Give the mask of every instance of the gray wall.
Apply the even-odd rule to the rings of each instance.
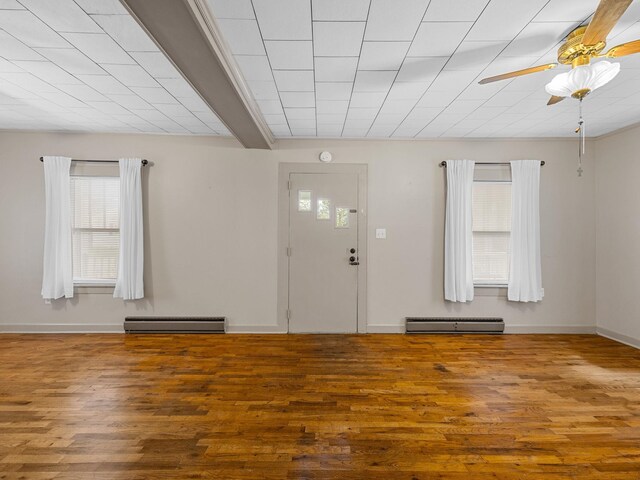
[[[125,314],[227,315],[232,331],[276,331],[277,215],[277,174],[279,162],[316,162],[319,151],[331,150],[336,162],[367,163],[369,172],[369,238],[368,317],[370,331],[401,331],[404,316],[425,315],[503,316],[510,331],[592,332],[595,325],[595,165],[590,156],[586,161],[584,177],[576,177],[576,140],[362,141],[328,141],[302,140],[280,141],[275,151],[243,150],[235,141],[205,137],[6,133],[0,133],[0,282],[0,329],[30,331],[77,330],[120,330]],[[42,154],[71,156],[75,158],[116,158],[120,156],[138,156],[150,159],[155,165],[145,170],[146,209],[146,300],[126,303],[98,293],[79,294],[72,300],[59,300],[45,306],[40,295],[44,210],[42,164],[36,159]],[[509,303],[504,296],[478,296],[470,305],[449,304],[443,300],[443,273],[444,173],[437,163],[451,158],[468,158],[480,161],[504,161],[528,158],[544,160],[541,191],[543,282],[546,294],[542,304]],[[374,239],[375,227],[387,227],[387,240]]]
[[[597,277],[597,292],[596,311],[598,332],[640,347],[640,128],[636,127],[598,140],[596,146],[597,163],[596,170]]]

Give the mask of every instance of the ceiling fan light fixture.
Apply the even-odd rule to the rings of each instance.
[[[613,79],[620,72],[620,64],[606,61],[600,61],[596,63],[578,66],[567,72],[556,75],[551,82],[546,85],[545,89],[549,94],[560,97],[572,97],[580,100],[589,93],[604,85]]]

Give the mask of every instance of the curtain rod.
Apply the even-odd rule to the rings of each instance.
[[[93,160],[77,159],[73,159],[71,160],[75,162],[92,163],[118,163],[118,160]],[[143,167],[147,165],[149,160],[145,159],[141,159],[141,163]],[[43,162],[44,158],[40,156],[40,161]]]
[[[475,162],[475,164],[484,165],[510,165],[510,163],[508,162]],[[441,167],[445,167],[446,169],[446,161],[443,161],[438,164]],[[541,161],[541,166],[544,166],[546,162],[545,161]]]

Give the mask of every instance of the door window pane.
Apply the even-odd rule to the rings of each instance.
[[[305,190],[298,190],[298,211],[303,212],[308,212],[312,211],[311,202],[311,191]]]
[[[329,199],[319,198],[317,202],[317,220],[330,220],[330,203]]]
[[[349,228],[349,213],[350,209],[345,207],[336,207],[336,213],[335,217],[336,223],[336,228]]]

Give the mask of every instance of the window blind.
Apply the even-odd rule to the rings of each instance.
[[[506,284],[508,280],[510,255],[509,248],[511,225],[511,182],[475,181],[473,187],[473,260],[474,284]]]
[[[117,275],[119,247],[119,220],[120,186],[118,177],[86,176],[71,176],[71,192],[73,259],[73,275],[75,283],[114,283]]]

